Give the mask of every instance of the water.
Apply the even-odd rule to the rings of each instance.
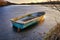
[[[12,29],[12,24],[10,20],[11,18],[17,17],[17,16],[21,16],[30,13],[36,12],[36,10],[39,10],[36,7],[38,7],[37,5],[35,8],[34,6],[27,5],[25,6],[25,5],[10,5],[10,6],[0,7],[0,40],[34,40],[34,39],[37,36],[37,38],[36,39],[38,39],[39,38],[40,39],[40,37],[37,36],[38,34],[34,33],[32,31],[34,28],[30,28],[29,29],[27,28],[28,29],[22,32],[18,33],[14,31],[13,31],[13,29]],[[35,9],[33,10],[33,9]],[[32,35],[30,36],[30,35]],[[36,35],[34,36],[34,35]],[[32,37],[34,37],[32,38]],[[39,8],[40,8],[40,7]],[[35,11],[34,11],[35,10]]]
[[[47,33],[51,28],[55,27],[56,24],[55,17],[58,23],[59,22],[60,24],[60,13],[59,15],[60,12],[53,9],[50,9],[50,8],[39,5],[25,5],[27,6],[23,5],[9,5],[11,6],[0,7],[0,40],[42,40],[43,37],[45,33]],[[10,19],[18,16],[22,16],[26,14],[37,12],[40,12],[43,11],[46,13],[45,16],[45,20],[40,22],[39,23],[39,24],[34,25],[36,26],[30,26],[30,27],[23,30],[22,32],[18,33],[12,30],[14,29],[11,27],[13,27],[11,22]],[[40,25],[40,23],[41,23],[41,24]]]
[[[44,6],[49,7],[56,10],[60,11],[60,4],[47,4]]]

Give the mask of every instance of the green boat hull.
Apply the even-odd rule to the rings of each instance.
[[[27,27],[36,23],[37,23],[37,21],[33,21],[26,24],[24,24],[13,22],[12,21],[13,26],[20,29],[23,29]]]

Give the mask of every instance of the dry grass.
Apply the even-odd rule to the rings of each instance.
[[[51,30],[50,31],[46,36],[44,39],[45,40],[60,40],[60,24],[58,22],[56,26],[54,26],[56,27]]]

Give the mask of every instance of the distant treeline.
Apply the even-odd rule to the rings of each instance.
[[[20,4],[13,3],[6,1],[4,2],[0,2],[0,7],[4,6],[13,5],[18,5]]]
[[[7,1],[4,3],[0,3],[1,5],[0,6],[4,6],[13,5],[34,5],[45,4],[60,4],[60,1],[54,1],[46,2],[42,2],[32,3],[34,2],[28,3],[20,3],[22,4],[12,3]],[[5,5],[2,5],[3,4]]]
[[[40,4],[60,4],[60,1],[51,1],[49,2],[42,2],[32,3],[34,2],[28,3],[21,3],[21,5],[29,5]]]

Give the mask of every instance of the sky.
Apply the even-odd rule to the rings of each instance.
[[[25,3],[36,2],[44,2],[48,0],[8,0],[8,1],[16,3]]]

